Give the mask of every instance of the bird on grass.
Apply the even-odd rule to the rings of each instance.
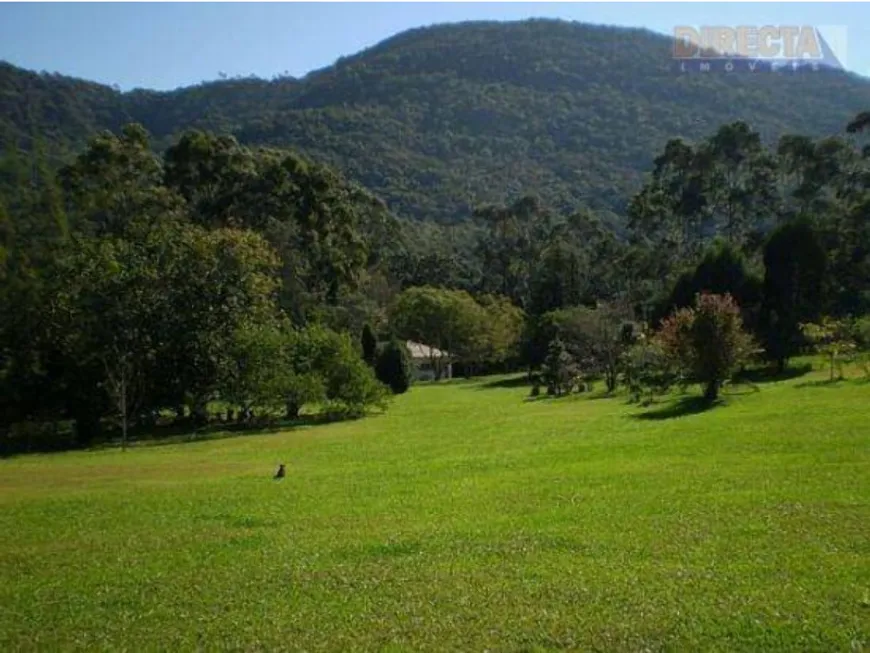
[[[285,476],[285,464],[280,464],[278,469],[274,477],[274,479],[283,479]]]

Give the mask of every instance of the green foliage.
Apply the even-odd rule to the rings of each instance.
[[[843,364],[853,361],[857,350],[856,336],[861,337],[853,322],[845,319],[839,320],[825,316],[817,323],[805,323],[800,325],[801,332],[806,340],[813,346],[816,351],[824,355],[829,360],[829,380],[834,381],[836,371],[839,379],[843,379]]]
[[[441,351],[442,355],[433,353],[432,364],[439,379],[447,355],[455,359],[472,361],[479,360],[485,341],[484,323],[485,315],[483,308],[466,291],[445,290],[429,287],[408,288],[398,296],[391,313],[391,327],[401,339],[416,341]]]
[[[798,352],[802,343],[800,323],[814,320],[823,309],[824,289],[827,261],[827,255],[812,225],[805,220],[784,224],[772,234],[765,245],[764,254],[765,273],[763,291],[764,296],[761,320],[761,330],[767,355],[783,369],[789,357]]]
[[[743,329],[739,307],[730,295],[698,294],[694,308],[682,308],[664,321],[657,336],[666,354],[688,379],[702,384],[706,401],[717,400],[722,384],[748,360],[754,350],[753,340]]]
[[[855,319],[852,325],[852,331],[855,342],[858,348],[863,351],[870,351],[870,315]]]
[[[378,380],[389,387],[393,394],[402,394],[408,390],[412,381],[412,373],[410,356],[405,345],[394,338],[389,341],[382,349],[377,357],[376,374]]]
[[[484,361],[491,362],[503,362],[514,358],[518,353],[518,348],[525,322],[524,312],[505,297],[496,295],[482,295],[478,301],[483,310],[483,322],[481,326],[483,333],[483,344],[481,356]]]
[[[623,351],[632,343],[632,313],[623,307],[603,304],[596,308],[573,307],[551,312],[544,317],[550,325],[551,336],[560,339],[585,378],[604,377],[608,391],[615,390],[620,369],[620,362]]]
[[[642,77],[654,103],[668,84],[675,96],[717,87],[719,101],[704,112],[719,117],[721,99],[739,87],[741,102],[753,101],[761,113],[752,127],[732,114],[712,136],[670,106],[654,124],[626,118],[624,104],[600,98],[622,72],[575,78],[550,65],[570,51],[596,52],[622,32],[544,22],[494,26],[468,25],[417,31],[299,82],[236,81],[179,91],[169,98],[147,92],[102,94],[59,77],[39,78],[0,65],[0,86],[13,99],[27,88],[27,116],[0,101],[0,297],[6,310],[0,320],[0,429],[18,421],[74,419],[83,442],[112,413],[145,425],[165,409],[187,407],[204,419],[208,402],[222,394],[242,408],[264,403],[273,411],[283,395],[289,416],[313,404],[357,414],[381,402],[372,375],[344,363],[365,325],[442,349],[468,372],[542,364],[557,333],[587,378],[601,376],[615,389],[625,348],[623,322],[656,320],[665,309],[688,305],[697,292],[731,293],[742,307],[744,323],[762,334],[769,355],[782,366],[803,341],[798,325],[819,315],[861,315],[870,309],[870,178],[856,118],[849,138],[784,135],[775,152],[766,146],[794,121],[808,134],[820,133],[817,120],[761,101],[783,94],[795,78],[776,74],[732,79],[692,76]],[[338,359],[319,353],[290,374],[244,368],[244,360],[279,360],[270,330],[277,319],[290,363],[329,342]],[[824,73],[805,81],[836,91],[841,112],[868,101],[846,77]],[[124,110],[92,113],[74,129],[39,127],[107,100]],[[456,51],[479,54],[470,69],[428,49],[461,33]],[[392,207],[408,216],[467,221],[449,226],[399,219],[359,183],[382,191]],[[56,101],[80,109],[45,113],[39,99],[48,87],[59,89]],[[96,135],[85,150],[71,156],[76,132]],[[621,306],[619,319],[575,306]],[[504,37],[517,47],[495,55],[487,48]],[[827,112],[821,132],[836,132],[838,111]],[[763,289],[753,278],[765,241]],[[637,175],[664,143],[644,184]],[[456,109],[455,99],[468,92],[473,110]],[[641,188],[628,207],[629,231],[621,215],[631,190]],[[375,362],[370,337],[363,349],[370,366]],[[307,156],[342,166],[347,177]],[[589,97],[607,117],[606,125],[596,118]],[[631,33],[631,43],[662,43]],[[67,162],[56,175],[51,166],[59,157]],[[255,105],[238,98],[249,93],[261,100]],[[195,117],[203,102],[216,109]],[[772,123],[761,108],[777,109]],[[347,382],[326,369],[345,370]],[[21,134],[36,134],[22,149]],[[104,304],[107,321],[94,322]],[[525,58],[546,63],[529,69]],[[608,44],[608,57],[623,57]]]
[[[641,333],[634,343],[627,347],[620,358],[625,382],[631,401],[649,403],[656,397],[664,395],[681,382],[680,372],[676,363],[666,350],[660,340],[645,333]]]
[[[384,408],[387,396],[385,387],[377,381],[373,371],[362,359],[349,334],[336,332],[318,325],[310,325],[296,331],[292,339],[288,359],[292,372],[290,389],[286,396],[287,417],[296,417],[304,405],[322,403],[327,412],[348,417],[360,416],[371,408]]]
[[[699,293],[722,294],[730,294],[740,306],[743,312],[744,320],[753,325],[757,322],[757,314],[760,309],[762,290],[761,280],[752,275],[748,268],[745,256],[738,250],[724,240],[719,240],[710,245],[701,260],[692,272],[681,275],[671,292],[664,310],[660,311],[662,318],[681,308],[691,307]]]
[[[329,349],[323,352],[324,358],[321,367],[325,378],[326,398],[326,407],[328,412],[347,417],[356,417],[364,415],[370,408],[385,409],[388,395],[388,388],[378,381],[373,370],[362,361],[349,333],[331,333],[329,337]]]
[[[870,316],[865,316],[854,320],[851,331],[857,348],[857,360],[866,378],[870,378]]]
[[[216,81],[166,93],[138,90],[121,94],[105,86],[56,75],[41,75],[0,64],[0,130],[22,137],[41,133],[57,153],[75,150],[100,129],[116,131],[131,118],[155,134],[160,150],[186,129],[233,133],[243,144],[293,148],[337,167],[382,198],[399,214],[444,222],[468,216],[470,205],[514,199],[532,191],[562,211],[583,203],[621,213],[659,149],[676,136],[694,143],[708,136],[709,127],[746,119],[769,144],[786,132],[819,136],[835,133],[858,112],[870,105],[870,89],[863,79],[833,71],[816,74],[682,75],[672,70],[672,41],[652,32],[547,20],[506,23],[470,23],[435,26],[405,32],[303,79],[243,79]],[[714,143],[722,161],[710,169],[735,179],[710,198],[718,216],[733,206],[735,218],[743,219],[745,206],[756,208],[759,195],[747,181],[758,157],[753,136],[733,127]],[[732,156],[732,151],[754,154],[749,161]]]
[[[384,392],[371,374],[348,360],[354,348],[345,336],[329,332],[313,363],[293,363],[304,357],[305,343],[289,326],[288,317],[304,325],[317,305],[336,307],[385,263],[368,248],[387,241],[395,222],[380,202],[331,171],[291,154],[249,150],[231,139],[198,132],[187,134],[161,158],[153,154],[147,133],[138,125],[127,125],[119,135],[101,134],[59,174],[60,188],[37,159],[32,167],[40,179],[26,190],[17,191],[20,171],[14,157],[0,160],[0,180],[9,192],[14,213],[0,215],[0,251],[3,260],[0,295],[11,310],[0,318],[0,429],[36,419],[55,424],[72,417],[78,445],[96,437],[105,418],[117,418],[125,444],[129,427],[151,425],[165,408],[183,413],[185,405],[197,421],[207,420],[207,403],[218,398],[248,417],[254,408],[271,414],[282,406],[294,417],[304,404],[317,404],[349,416],[383,404]]]
[[[195,408],[200,408],[215,395],[238,342],[237,328],[255,329],[274,315],[275,270],[277,261],[265,242],[254,233],[229,230],[207,231],[187,225],[162,224],[135,234],[135,239],[78,237],[72,240],[65,255],[59,258],[51,272],[50,335],[68,373],[95,368],[100,385],[89,389],[96,399],[102,391],[111,396],[124,429],[139,409],[150,411],[160,406],[174,406],[184,401],[185,394],[191,396]],[[242,378],[239,392],[248,391],[251,382]]]
[[[661,155],[655,160],[653,173],[629,206],[630,227],[666,250],[661,251],[675,262],[696,258],[711,235],[721,234],[732,247],[743,248],[751,230],[770,225],[777,211],[776,166],[774,157],[764,148],[759,134],[751,129],[747,123],[740,121],[721,126],[716,133],[697,145],[690,144],[681,139],[670,139]]]
[[[567,351],[562,341],[557,337],[552,340],[548,347],[541,374],[541,379],[547,387],[548,394],[558,396],[572,392],[579,375],[579,369],[571,355]]]
[[[218,397],[224,402],[239,409],[239,416],[244,419],[250,417],[255,406],[272,414],[286,407],[287,397],[296,392],[298,380],[291,365],[293,341],[291,330],[275,322],[270,321],[261,323],[244,322],[234,331],[229,347],[225,350],[223,364],[219,370]]]
[[[361,340],[362,356],[364,361],[374,368],[378,358],[378,343],[377,338],[370,324],[366,323],[363,328],[361,336]]]
[[[623,247],[597,216],[586,210],[575,211],[567,215],[558,215],[534,196],[528,195],[507,206],[491,205],[480,207],[475,213],[475,221],[481,228],[475,251],[484,272],[479,287],[486,292],[502,294],[534,315],[597,298],[609,298],[613,293],[615,284],[612,261],[621,255]]]

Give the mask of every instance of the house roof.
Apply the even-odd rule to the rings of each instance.
[[[406,346],[412,359],[424,359],[449,357],[449,353],[434,347],[408,340],[406,342]]]

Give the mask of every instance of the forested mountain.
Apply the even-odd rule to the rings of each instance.
[[[583,204],[621,214],[668,140],[679,136],[693,141],[708,137],[722,124],[745,119],[770,145],[787,132],[817,137],[835,134],[856,114],[870,106],[870,81],[835,71],[808,73],[676,73],[668,38],[645,31],[544,20],[511,23],[469,23],[422,28],[405,32],[303,79],[241,79],[217,81],[169,92],[137,91],[122,93],[109,87],[55,75],[37,74],[0,63],[0,136],[29,148],[40,142],[60,156],[80,148],[94,132],[138,121],[152,134],[155,145],[162,150],[181,132],[193,127],[234,134],[242,143],[293,148],[338,168],[382,198],[398,215],[443,221],[466,218],[477,203],[510,201],[532,191],[558,210]]]

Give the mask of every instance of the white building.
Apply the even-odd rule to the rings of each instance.
[[[437,376],[437,369],[441,370],[441,378],[452,379],[452,366],[449,353],[424,344],[411,341],[406,341],[406,346],[414,367],[415,378],[419,380],[434,380]]]

